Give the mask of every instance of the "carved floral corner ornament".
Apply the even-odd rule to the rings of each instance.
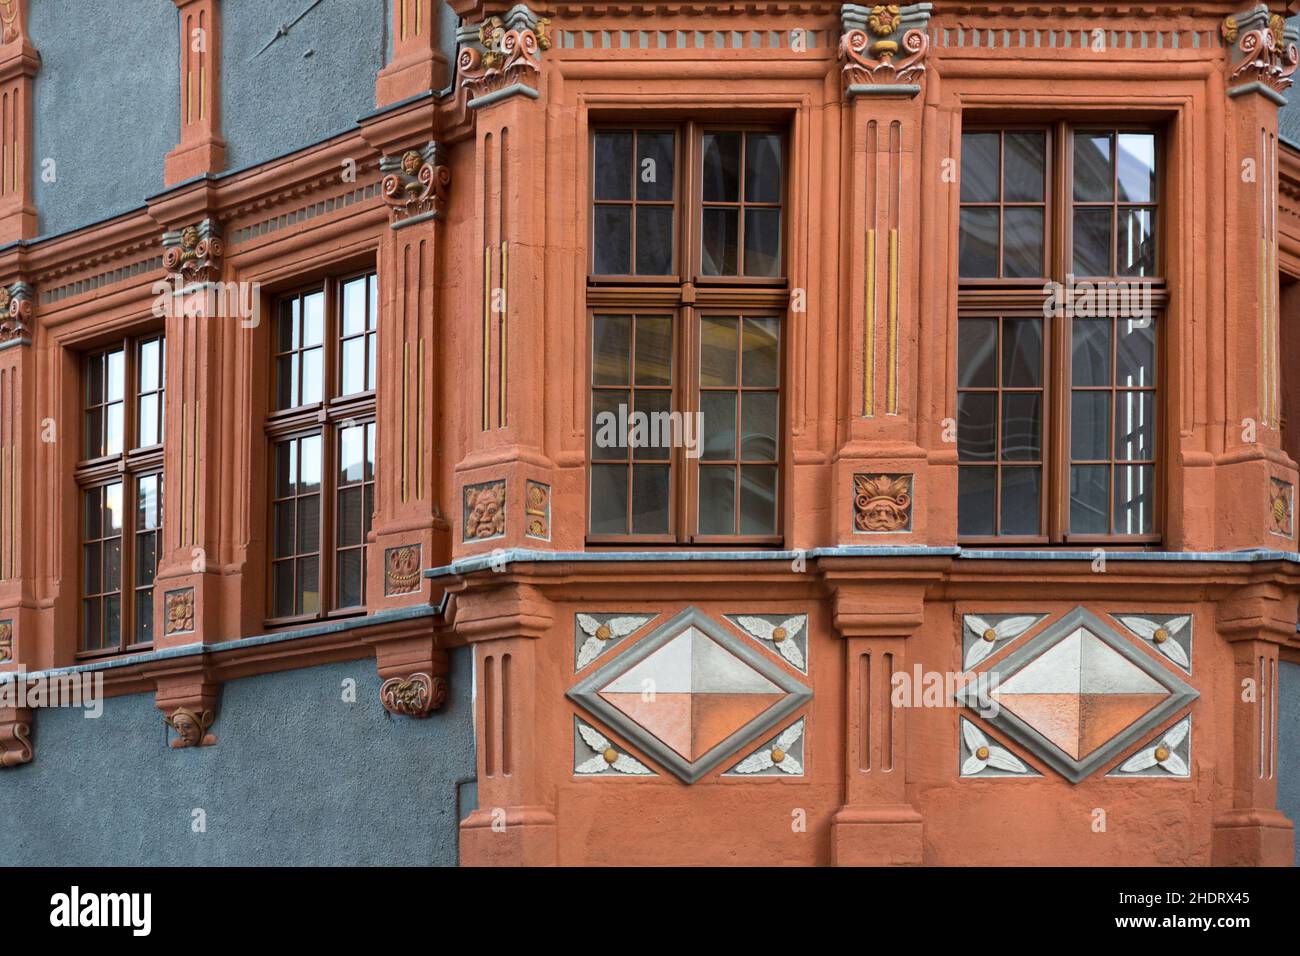
[[[1280,105],[1285,105],[1284,92],[1292,86],[1294,74],[1300,61],[1300,35],[1294,27],[1288,27],[1282,14],[1269,13],[1267,6],[1260,4],[1246,12],[1226,17],[1221,26],[1221,35],[1229,50],[1228,96],[1233,97],[1256,91]]]
[[[32,289],[27,283],[18,282],[8,287],[0,287],[0,345],[12,342],[30,343],[32,314],[34,310]]]
[[[505,480],[498,480],[466,486],[464,490],[463,523],[463,541],[468,542],[487,540],[503,536],[505,532]]]
[[[177,231],[165,232],[162,239],[164,250],[164,266],[169,274],[179,274],[185,282],[206,283],[218,281],[221,275],[224,244],[219,227],[210,219],[205,219],[200,222]]]
[[[13,626],[11,620],[0,621],[0,663],[5,663],[13,659]]]
[[[215,715],[211,709],[195,710],[182,706],[177,708],[168,716],[164,716],[164,723],[177,734],[170,742],[171,748],[180,749],[202,746],[211,746],[217,744],[217,737],[207,732],[215,721]]]
[[[548,33],[549,18],[539,18],[526,4],[517,4],[501,16],[490,16],[476,28],[463,29],[460,36],[462,45],[457,64],[461,87],[466,88],[470,96],[469,106],[476,107],[519,93],[537,99],[541,66],[540,53],[551,48],[551,39]]]
[[[398,156],[382,158],[380,168],[384,176],[382,183],[382,195],[391,212],[391,226],[395,229],[433,218],[441,218],[447,202],[451,180],[451,172],[444,147],[436,141],[431,141],[420,150],[411,149]]]
[[[418,672],[405,677],[391,677],[381,685],[380,696],[384,707],[390,714],[421,718],[426,717],[443,706],[448,698],[449,685],[444,677]]]
[[[909,474],[855,474],[853,478],[854,484],[854,533],[892,532],[910,531],[912,523],[912,490],[913,476]]]
[[[851,98],[861,95],[902,95],[911,97],[920,92],[920,80],[926,69],[924,61],[929,47],[927,28],[932,7],[931,3],[918,3],[905,6],[891,5],[863,6],[846,3],[842,8],[842,33],[838,56],[843,63],[842,74],[846,95]]]

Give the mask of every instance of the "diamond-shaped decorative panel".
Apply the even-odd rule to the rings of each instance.
[[[1083,779],[1198,696],[1197,692],[1167,669],[1155,663],[1101,619],[1080,607],[1064,616],[996,665],[997,681],[971,683],[958,694],[959,701],[975,709],[996,714],[988,720],[1075,783]]]
[[[738,748],[765,733],[812,696],[810,690],[745,642],[693,607],[678,614],[572,688],[567,695],[593,713],[687,783],[694,783]]]

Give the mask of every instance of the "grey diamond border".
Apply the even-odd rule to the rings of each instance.
[[[1102,619],[1079,605],[983,673],[994,672],[1009,678],[1032,660],[1080,627],[1084,627],[1105,643],[1169,690],[1171,696],[1140,720],[1081,761],[1077,761],[1019,718],[989,699],[982,689],[987,686],[984,682],[971,683],[957,692],[956,701],[974,710],[996,707],[996,717],[981,718],[1024,746],[1073,783],[1077,784],[1149,734],[1199,696],[1198,692],[1166,667],[1154,662]]]
[[[812,691],[746,641],[720,625],[695,606],[690,606],[660,625],[625,652],[614,657],[571,688],[565,695],[596,716],[660,765],[688,784],[697,782],[743,745],[764,733],[812,699]],[[693,762],[688,761],[620,711],[599,697],[598,690],[612,679],[644,660],[690,626],[695,627],[746,663],[788,694],[785,698],[754,718]]]

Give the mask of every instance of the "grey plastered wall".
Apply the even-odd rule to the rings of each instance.
[[[42,59],[34,85],[33,154],[32,180],[42,236],[62,233],[143,206],[147,196],[162,190],[164,157],[179,139],[179,13],[173,4],[152,0],[39,0],[29,5],[29,34]],[[55,181],[45,180],[51,168]]]
[[[384,64],[389,45],[387,16],[390,4],[382,0],[324,0],[261,53],[281,25],[289,23],[310,6],[310,0],[223,0],[222,11],[222,131],[227,143],[227,169],[235,170],[278,157],[352,128],[360,116],[374,111],[376,74]]]
[[[1285,107],[1280,108],[1278,117],[1280,138],[1300,150],[1300,91],[1293,89],[1284,94],[1288,101]],[[1293,27],[1300,26],[1300,17],[1295,17],[1288,20],[1288,25]]]
[[[1300,831],[1300,665],[1280,662],[1278,679],[1279,706],[1278,729],[1279,739],[1278,782],[1277,801],[1279,807]],[[1300,866],[1300,839],[1297,839],[1295,865]]]
[[[469,650],[452,651],[451,692],[445,708],[425,719],[389,717],[378,699],[379,680],[373,659],[283,672],[225,684],[214,747],[173,750],[166,745],[164,726],[151,694],[109,699],[100,718],[87,720],[79,710],[43,710],[36,716],[34,763],[0,771],[0,863],[11,865],[456,865],[458,819],[473,809],[473,785],[457,786],[475,774]],[[206,811],[206,833],[192,832],[193,810]],[[343,702],[343,681],[356,679],[356,703]]]

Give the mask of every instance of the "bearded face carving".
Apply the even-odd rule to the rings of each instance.
[[[854,475],[854,516],[855,532],[888,532],[909,530],[911,526],[911,475],[859,475]]]

